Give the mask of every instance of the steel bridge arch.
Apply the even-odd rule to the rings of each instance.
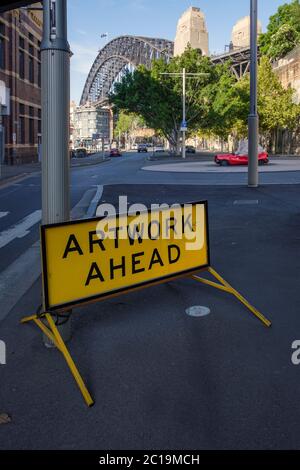
[[[127,65],[135,67],[142,64],[150,68],[153,59],[163,58],[167,63],[173,55],[173,42],[165,39],[136,36],[126,36],[120,36],[107,43],[99,52],[90,70],[86,80],[81,98],[80,105],[84,105],[88,102],[97,102],[105,100],[114,82]]]

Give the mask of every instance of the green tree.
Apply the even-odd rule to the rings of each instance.
[[[279,6],[277,12],[272,16],[270,18],[266,33],[260,35],[259,41],[261,52],[269,57],[273,60],[276,60],[282,57],[292,50],[296,45],[300,43],[300,7],[299,0],[293,0],[292,2]]]
[[[231,129],[234,119],[234,110],[240,95],[234,91],[235,81],[229,70],[229,64],[214,66],[209,58],[201,56],[198,51],[188,47],[183,55],[174,58],[167,64],[161,60],[154,61],[150,71],[142,65],[136,69],[133,74],[126,74],[121,82],[116,84],[114,92],[109,98],[117,109],[122,109],[126,112],[132,112],[137,113],[143,117],[147,125],[160,133],[167,138],[173,148],[179,149],[181,133],[180,129],[182,118],[182,76],[167,74],[181,73],[184,66],[188,73],[202,74],[191,78],[187,78],[186,97],[186,117],[190,135],[201,129],[209,132],[213,128],[217,134],[223,136]]]
[[[118,138],[123,137],[126,143],[131,137],[132,133],[139,128],[144,127],[145,124],[143,119],[138,115],[134,113],[127,113],[121,110],[118,115],[117,122],[114,131],[115,138],[120,139]]]
[[[300,114],[300,106],[294,103],[293,99],[294,91],[292,88],[284,89],[279,79],[272,69],[272,65],[267,57],[262,57],[260,63],[258,70],[258,108],[260,133],[265,136],[269,145],[277,129],[287,129],[292,130],[296,128],[299,122]],[[240,132],[243,133],[247,128],[247,119],[249,111],[250,89],[250,83],[249,74],[236,84],[236,88],[240,96],[240,101],[241,105],[237,114],[237,123],[240,127]]]

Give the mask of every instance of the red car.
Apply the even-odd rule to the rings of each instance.
[[[248,155],[236,154],[218,154],[220,155],[216,155],[214,159],[216,164],[223,166],[234,165],[248,165]],[[263,165],[268,163],[269,162],[269,158],[267,152],[263,152],[258,154],[258,161],[259,165]]]
[[[120,149],[114,148],[116,149],[111,149],[110,153],[110,157],[121,157],[122,155],[120,151],[118,150]]]

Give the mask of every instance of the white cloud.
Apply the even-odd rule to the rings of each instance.
[[[83,45],[79,43],[74,42],[70,44],[73,55],[71,59],[71,71],[78,72],[87,75],[90,69],[92,64],[96,57],[98,53],[98,49],[94,45],[92,46]]]

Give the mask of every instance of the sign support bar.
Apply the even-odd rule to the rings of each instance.
[[[26,323],[30,321],[34,321],[35,323],[50,340],[54,343],[58,350],[62,353],[73,376],[79,388],[86,403],[89,407],[93,406],[94,402],[79,372],[56,326],[50,313],[43,313],[40,315],[35,315],[23,318],[20,323]],[[48,324],[48,326],[45,325],[41,319],[42,317]]]
[[[64,357],[86,403],[89,407],[93,406],[94,402],[77,368],[60,334],[50,313],[42,312],[43,313],[25,317],[21,321],[22,324],[33,321],[54,344]],[[233,295],[255,316],[267,327],[271,327],[271,321],[269,320],[253,306],[236,290],[216,272],[210,265],[207,270],[213,277],[219,281],[219,283],[194,275],[189,277],[204,284],[209,285],[220,290],[227,292]],[[47,321],[48,326],[44,325]]]
[[[250,310],[252,314],[256,316],[266,327],[270,327],[271,323],[266,317],[253,306],[236,290],[215,271],[212,267],[208,267],[208,272],[218,280],[220,284],[214,282],[200,277],[196,275],[190,276],[195,280],[227,292],[235,296],[244,306]]]

